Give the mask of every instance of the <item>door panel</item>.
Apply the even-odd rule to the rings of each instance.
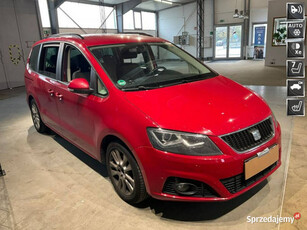
[[[57,82],[55,86],[55,96],[57,103],[59,114],[61,120],[61,124],[62,130],[63,135],[76,144],[80,147],[93,155],[96,153],[95,134],[95,116],[93,113],[95,105],[94,102],[94,95],[87,95],[77,94],[69,91],[68,85],[60,82]]]
[[[227,34],[227,26],[222,26],[224,27],[216,27],[216,35],[215,52],[215,58],[226,58],[227,56],[228,37]]]
[[[39,106],[40,112],[43,120],[49,127],[54,129],[58,132],[60,132],[60,120],[55,97],[55,88],[57,83],[56,76],[57,75],[56,71],[59,61],[58,59],[59,55],[59,44],[48,44],[43,46],[41,50],[40,57],[38,73],[33,72],[33,74],[38,75],[37,80],[36,89],[35,89]]]
[[[70,81],[77,78],[84,78],[91,84],[92,84],[94,77],[91,73],[95,73],[88,61],[79,49],[71,45],[63,44],[61,67],[59,76],[59,80],[55,85],[55,95],[59,114],[61,121],[62,132],[64,136],[97,159],[97,136],[94,123],[100,120],[99,115],[96,111],[100,105],[97,102],[96,96],[93,95],[79,94],[71,92],[68,87]]]
[[[241,31],[242,27],[241,25],[237,25],[235,26],[229,26],[229,53],[229,58],[240,58],[241,56]]]
[[[57,107],[57,103],[55,99],[55,88],[56,80],[50,78],[43,75],[39,74],[37,82],[36,94],[40,109],[40,111],[43,121],[50,127],[54,129],[59,132],[60,132],[60,120]]]

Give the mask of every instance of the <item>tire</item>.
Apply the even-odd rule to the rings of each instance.
[[[109,176],[115,190],[122,200],[130,204],[136,204],[141,202],[145,200],[148,196],[142,174],[138,165],[136,161],[128,149],[121,144],[116,142],[113,142],[108,145],[107,149],[106,158],[106,163]]]
[[[33,123],[34,126],[37,131],[37,132],[42,133],[46,133],[49,129],[43,122],[40,115],[38,107],[34,99],[30,101],[30,105],[31,115]]]

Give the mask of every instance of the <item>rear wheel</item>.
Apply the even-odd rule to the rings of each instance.
[[[129,150],[121,144],[116,142],[109,143],[107,150],[107,158],[106,160],[107,164],[107,168],[110,179],[117,193],[122,199],[128,203],[133,204],[139,203],[147,198],[147,194],[143,178],[139,167],[136,161],[133,157]]]
[[[39,133],[43,133],[47,132],[48,128],[43,122],[41,119],[40,113],[39,112],[38,107],[34,99],[30,101],[30,104],[31,114],[33,122],[35,128]]]

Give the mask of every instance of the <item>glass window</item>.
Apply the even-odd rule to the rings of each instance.
[[[156,30],[156,17],[155,13],[147,12],[142,11],[141,13],[142,15],[142,29],[145,30]]]
[[[29,61],[29,65],[32,70],[37,71],[38,55],[39,55],[40,45],[38,45],[34,47],[33,48],[31,52],[30,60]]]
[[[42,27],[51,27],[50,24],[49,13],[48,9],[47,0],[38,0],[39,10],[40,10],[40,14],[42,25]]]
[[[46,46],[48,47],[43,47],[43,49],[41,55],[40,65],[39,72],[43,74],[52,78],[56,78],[56,68],[58,55],[59,47],[57,46]]]
[[[134,25],[135,29],[142,29],[142,25],[141,14],[140,12],[134,12]]]
[[[134,27],[134,24],[133,11],[131,10],[129,11],[125,14],[124,13],[123,20],[123,25],[124,29],[132,29],[133,31]]]
[[[273,21],[274,24],[273,29],[272,42],[272,46],[279,46],[286,45],[287,31],[287,19],[285,18],[274,18]]]
[[[58,19],[60,28],[78,28],[77,23],[80,27],[85,28],[98,28],[102,26],[102,28],[112,29],[116,29],[116,13],[113,7],[101,6],[66,1],[57,9]],[[107,17],[107,19],[103,26],[102,24]],[[66,12],[69,16],[69,17],[65,14]],[[71,17],[72,19],[68,18]],[[72,22],[75,21],[76,23]]]
[[[69,82],[74,79],[79,78],[83,78],[87,80],[90,84],[90,77],[91,67],[89,63],[80,51],[76,48],[72,46],[68,45],[65,48],[63,63],[62,76],[62,81],[67,82]]]
[[[171,84],[180,84],[192,81],[204,80],[205,79],[216,76],[216,73],[212,72],[204,65],[188,54],[171,43],[139,43],[137,44],[125,44],[105,46],[95,47],[90,48],[91,51],[104,68],[110,78],[118,88],[125,90],[139,90],[147,88],[145,87],[156,88]],[[114,55],[101,55],[111,48]]]
[[[96,73],[97,85],[97,93],[101,95],[106,96],[108,93],[106,88],[97,74]]]

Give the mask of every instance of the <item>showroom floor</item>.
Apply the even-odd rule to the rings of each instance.
[[[303,217],[307,215],[305,194],[307,190],[306,156],[307,152],[307,121],[306,117],[296,118],[287,117],[285,111],[285,87],[259,86],[249,86],[265,98],[273,110],[277,118],[282,125],[282,166],[268,180],[241,196],[228,202],[206,203],[188,203],[166,202],[150,199],[139,207],[134,207],[125,203],[116,195],[108,179],[105,167],[86,155],[56,134],[44,135],[38,134],[33,127],[29,110],[26,105],[24,88],[0,91],[0,162],[8,175],[0,178],[0,229],[132,229],[248,229],[307,229],[307,223],[306,218],[295,220],[293,225],[283,224],[277,225],[273,223],[261,224],[251,224],[246,222],[247,216],[292,216],[296,212],[300,212]],[[255,63],[248,61],[239,61],[243,67],[249,69],[248,76],[244,77],[244,70],[236,72],[234,68],[238,68],[238,64],[232,65],[221,63],[209,63],[214,69],[224,74],[229,71],[229,77],[241,83],[248,85],[257,85],[257,76],[263,80],[272,78],[267,85],[284,85],[276,76],[284,69],[275,67],[273,71],[268,67],[262,68],[264,64],[258,66],[261,70],[254,68]]]

